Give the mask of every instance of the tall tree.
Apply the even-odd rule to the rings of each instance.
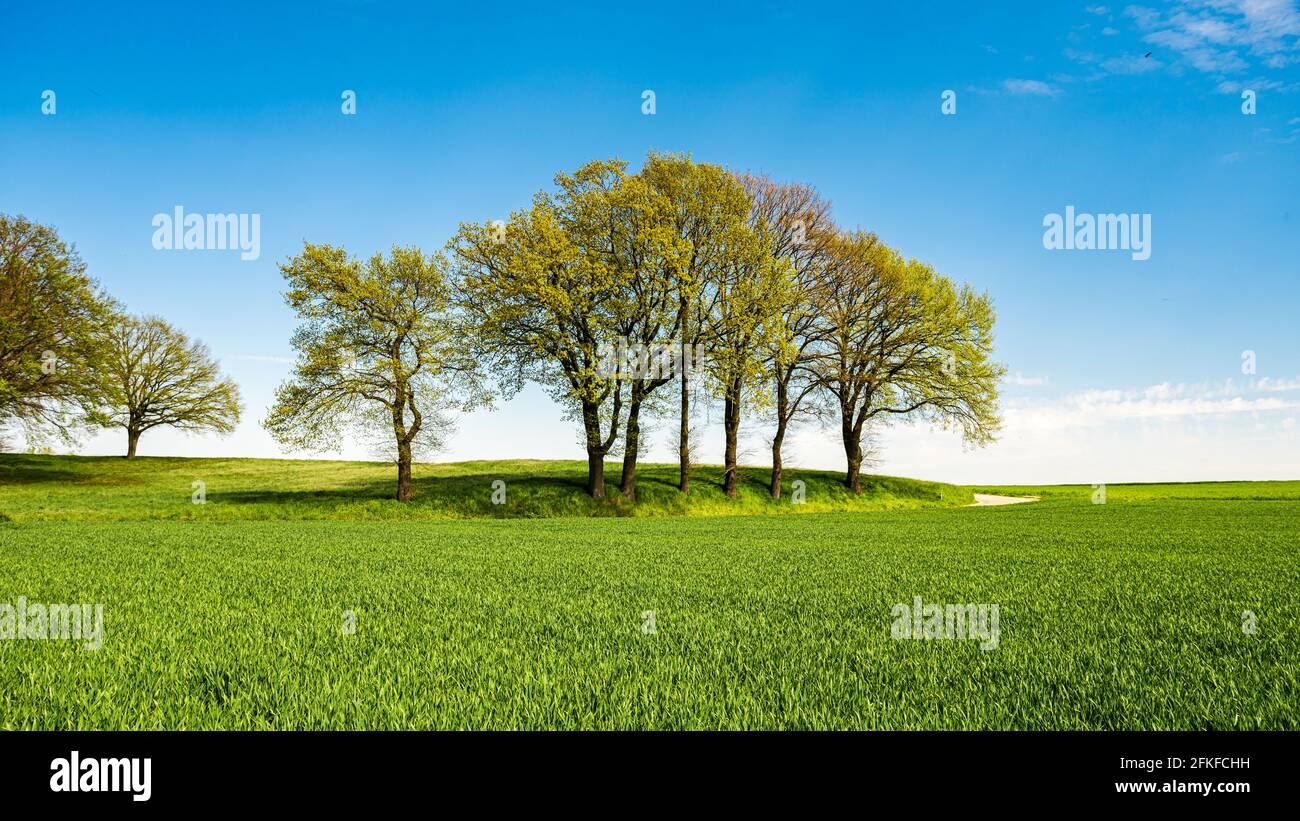
[[[959,431],[967,442],[978,446],[993,440],[1000,425],[997,388],[1005,368],[991,360],[995,315],[989,295],[975,293],[968,285],[959,287],[924,263],[905,259],[868,232],[843,234],[833,245],[834,260],[827,273],[821,306],[828,324],[827,355],[821,368],[822,381],[838,406],[847,464],[845,485],[859,494],[864,435],[874,421],[890,418],[919,418]]]
[[[762,406],[770,399],[764,379],[769,352],[778,345],[782,330],[781,311],[791,303],[794,281],[790,261],[772,254],[773,236],[764,223],[751,224],[747,219],[726,238],[727,258],[714,274],[710,289],[714,295],[710,314],[706,318],[706,373],[717,395],[723,400],[724,454],[724,494],[734,498],[738,492],[738,439],[743,406],[747,404]],[[739,182],[732,180],[744,199],[746,214],[749,210],[748,198]]]
[[[284,298],[302,320],[292,339],[299,358],[292,375],[276,391],[276,401],[263,424],[281,444],[291,448],[322,449],[336,446],[347,428],[386,443],[397,464],[396,500],[406,502],[412,498],[412,463],[417,454],[438,449],[450,424],[443,414],[456,407],[467,410],[491,398],[480,389],[475,369],[450,306],[446,258],[411,247],[393,247],[387,257],[377,253],[363,264],[338,246],[306,244],[303,252],[279,267],[289,286]]]
[[[628,290],[635,274],[611,247],[611,235],[627,228],[610,222],[614,204],[626,178],[626,162],[610,160],[587,163],[572,174],[556,174],[556,192],[538,192],[529,209],[512,214],[509,223],[463,224],[451,245],[456,263],[456,302],[470,325],[480,361],[495,371],[505,393],[513,393],[528,378],[545,386],[552,397],[580,420],[588,464],[587,491],[595,498],[605,497],[604,461],[622,428],[625,382],[605,358],[623,328]]]
[[[84,419],[80,409],[99,400],[100,383],[97,378],[104,357],[96,332],[112,319],[116,308],[112,301],[86,273],[84,262],[52,229],[23,218],[0,214],[0,426],[22,427],[31,441],[53,431],[67,440]]]
[[[838,233],[832,221],[830,204],[811,186],[794,183],[778,183],[765,176],[747,174],[739,177],[751,199],[751,219],[755,226],[762,226],[772,238],[772,254],[779,260],[788,261],[794,282],[788,292],[789,299],[780,308],[775,327],[777,331],[767,361],[772,384],[775,425],[771,442],[772,466],[769,489],[772,498],[779,499],[782,493],[783,445],[787,435],[801,414],[816,415],[822,410],[815,402],[819,385],[816,368],[825,334],[825,323],[819,305],[820,289],[829,260],[829,248]]]
[[[715,330],[710,320],[719,313],[719,301],[727,293],[718,286],[727,280],[727,270],[752,258],[754,238],[749,221],[749,202],[744,188],[730,172],[718,165],[694,162],[688,155],[651,153],[639,174],[669,203],[668,225],[673,239],[663,244],[664,280],[674,284],[677,311],[672,335],[678,347],[676,378],[680,393],[678,428],[675,438],[679,457],[679,491],[689,493],[693,448],[690,429],[692,377],[704,377],[703,366],[711,355],[709,337]]]
[[[620,491],[627,501],[636,501],[637,465],[642,443],[641,417],[643,411],[659,388],[673,380],[681,363],[680,348],[673,337],[679,324],[677,260],[680,252],[671,229],[672,202],[640,175],[623,176],[607,195],[603,244],[592,250],[605,255],[608,267],[626,272],[611,311],[619,338],[613,343],[614,375],[628,382],[625,433]]]
[[[204,344],[187,336],[159,318],[121,316],[109,324],[103,335],[105,358],[99,375],[103,385],[101,404],[89,416],[90,421],[104,427],[121,427],[127,432],[127,458],[135,457],[140,436],[155,427],[168,426],[187,431],[211,430],[226,435],[235,429],[241,414],[239,391],[232,379],[221,375],[219,367]]]

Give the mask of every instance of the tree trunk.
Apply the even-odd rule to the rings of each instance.
[[[782,447],[787,425],[787,412],[788,398],[786,385],[778,376],[776,388],[776,402],[777,424],[772,443],[772,470],[770,486],[770,493],[772,498],[777,500],[781,499],[782,483]]]
[[[636,498],[637,463],[639,446],[639,413],[641,406],[641,397],[637,396],[629,405],[624,455],[621,480],[621,492],[628,501],[635,502]]]
[[[688,494],[690,485],[690,445],[689,414],[690,406],[685,342],[682,342],[683,348],[681,355],[681,401],[679,439],[679,491],[684,494]]]
[[[604,452],[597,453],[588,447],[588,476],[587,489],[589,494],[596,499],[603,499],[605,495],[604,466]]]
[[[588,458],[588,468],[587,491],[595,499],[605,498],[604,461],[607,449],[601,441],[599,407],[593,403],[584,401],[582,407],[583,420]]]
[[[412,469],[412,450],[409,442],[399,442],[398,455],[398,478],[396,499],[400,502],[409,502],[412,495],[411,477]]]
[[[737,467],[737,443],[740,418],[740,385],[736,381],[727,392],[724,407],[724,425],[726,441],[724,463],[724,494],[730,498],[736,498],[738,494]]]
[[[138,441],[141,435],[141,431],[137,429],[127,428],[128,438],[128,451],[125,458],[134,458],[137,453],[137,449]]]
[[[681,302],[680,319],[681,332],[679,356],[681,387],[681,408],[679,438],[679,492],[688,495],[690,483],[689,409],[687,331],[689,308],[688,304],[684,298]]]
[[[782,487],[782,472],[783,468],[782,455],[782,447],[785,430],[785,426],[782,422],[778,427],[773,439],[772,450],[772,472],[770,486],[771,497],[776,500],[781,499]]]
[[[860,494],[861,490],[860,481],[860,471],[862,460],[860,433],[848,421],[842,423],[842,438],[846,454],[847,468],[845,482],[845,486],[855,494]]]

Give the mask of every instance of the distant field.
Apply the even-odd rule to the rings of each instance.
[[[1091,488],[961,488],[1043,498],[1041,503],[989,508],[929,507],[875,512],[642,518],[375,520],[387,516],[385,475],[374,476],[376,498],[350,500],[346,488],[367,487],[364,469],[339,463],[328,471],[337,483],[319,497],[229,500],[220,510],[226,480],[306,494],[291,462],[280,479],[263,463],[241,474],[236,461],[142,460],[137,482],[96,481],[95,460],[5,457],[0,461],[0,602],[98,602],[104,604],[105,635],[102,649],[69,641],[0,641],[0,728],[1300,728],[1300,482],[1108,486],[1106,505],[1090,504]],[[983,650],[974,641],[891,638],[891,608],[920,596],[928,603],[997,603],[1001,612],[997,649]],[[189,481],[202,475],[224,477],[208,484],[209,504],[189,506]],[[418,473],[428,516],[440,515],[432,475]],[[178,520],[169,495],[178,492],[200,521]],[[468,469],[464,488],[478,489],[493,471]],[[580,478],[580,470],[552,463],[556,483]],[[106,521],[39,521],[69,515]],[[1245,611],[1254,614],[1254,633],[1243,629]],[[322,505],[320,521],[304,512]]]

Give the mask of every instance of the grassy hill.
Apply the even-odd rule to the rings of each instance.
[[[312,460],[88,457],[0,454],[0,521],[129,520],[437,519],[759,514],[873,511],[961,506],[973,501],[971,491],[952,485],[894,477],[864,476],[861,496],[846,492],[838,472],[787,469],[784,499],[774,502],[767,493],[768,469],[759,467],[740,469],[740,498],[727,500],[721,489],[722,471],[717,465],[696,468],[688,498],[676,491],[677,465],[639,465],[638,502],[631,505],[616,491],[621,464],[607,463],[608,498],[597,502],[584,493],[586,462],[529,460],[485,461],[415,465],[413,499],[408,505],[394,501],[395,467],[386,463]],[[806,502],[794,505],[790,494],[796,479],[806,483]],[[493,482],[505,481],[506,503],[493,504]],[[207,501],[196,505],[192,499],[196,481],[202,481]]]

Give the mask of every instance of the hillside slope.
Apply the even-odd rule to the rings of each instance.
[[[974,499],[969,490],[946,484],[893,477],[863,476],[863,494],[855,497],[843,488],[839,472],[786,469],[784,499],[774,502],[767,492],[768,470],[760,467],[741,468],[739,499],[727,499],[721,491],[722,469],[716,465],[695,468],[689,498],[676,491],[677,465],[640,465],[637,504],[628,503],[616,492],[620,464],[607,464],[608,499],[598,502],[584,494],[585,462],[524,460],[421,464],[414,466],[414,499],[407,505],[394,501],[395,467],[386,463],[312,460],[88,457],[0,454],[0,521],[129,520],[413,519],[766,514],[838,511],[870,511],[966,505]],[[805,482],[805,502],[791,503],[795,480]],[[505,503],[493,503],[494,482],[504,481]],[[203,502],[194,503],[200,489]]]

